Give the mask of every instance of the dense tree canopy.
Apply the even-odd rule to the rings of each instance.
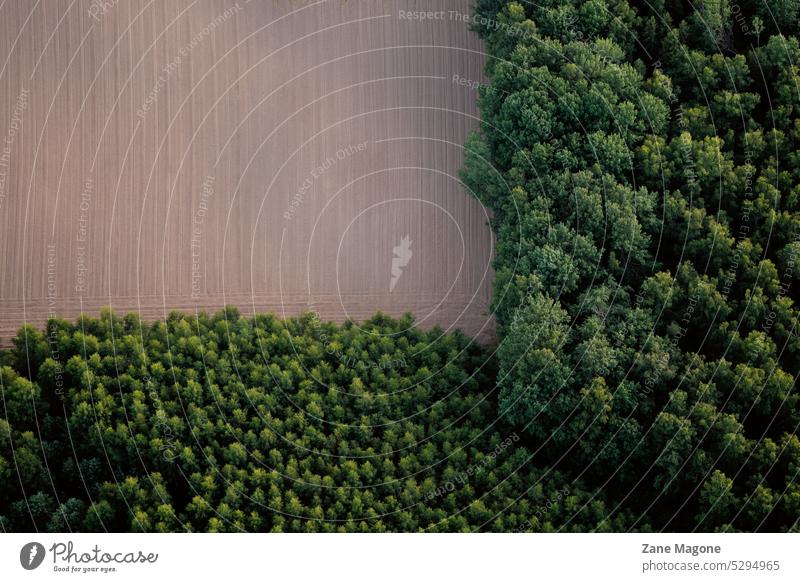
[[[555,471],[533,468],[520,436],[497,418],[491,387],[491,360],[464,335],[415,331],[408,318],[399,321],[377,316],[363,326],[324,324],[312,314],[298,320],[281,321],[271,315],[247,319],[231,308],[213,317],[172,315],[167,321],[144,326],[134,315],[120,319],[106,312],[100,320],[84,318],[75,325],[53,319],[44,334],[28,326],[20,331],[2,369],[3,419],[0,423],[0,521],[4,531],[480,531],[553,530],[572,520],[567,529],[624,527],[626,516],[605,522],[608,511],[604,501]]]
[[[480,22],[504,21],[508,26],[476,26],[488,41],[490,85],[481,94],[482,128],[470,141],[463,180],[493,212],[498,241],[494,301],[501,328],[499,385],[501,414],[526,434],[537,451],[534,464],[555,467],[607,492],[616,510],[626,509],[655,529],[796,529],[800,515],[800,402],[794,380],[800,371],[797,318],[800,236],[800,136],[797,21],[799,2],[732,3],[709,0],[693,4],[547,0],[535,3],[482,0],[477,6]],[[529,32],[511,36],[512,26]]]

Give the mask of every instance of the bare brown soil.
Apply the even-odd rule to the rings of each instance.
[[[313,310],[323,319],[360,321],[379,310],[396,316],[410,310],[421,327],[457,328],[485,340],[494,330],[489,310],[493,241],[484,209],[457,180],[467,131],[477,126],[476,91],[484,61],[480,44],[460,15],[469,14],[469,0],[431,2],[360,0],[311,2],[224,0],[0,0],[0,336],[5,344],[23,321],[40,325],[51,315],[73,319],[81,313],[96,315],[103,306],[140,313],[147,321],[165,317],[173,309],[214,311],[229,303],[248,313],[270,311],[286,316]],[[441,10],[441,19],[412,20],[404,11]]]

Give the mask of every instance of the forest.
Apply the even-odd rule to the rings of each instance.
[[[0,527],[4,531],[546,532],[709,531],[800,531],[800,397],[795,386],[800,364],[797,297],[800,274],[800,81],[800,3],[795,0],[704,0],[693,2],[606,0],[476,1],[473,26],[485,43],[487,84],[479,89],[480,129],[469,138],[461,180],[490,211],[497,242],[492,310],[499,325],[496,345],[480,347],[460,332],[418,331],[408,317],[397,320],[378,314],[363,325],[325,323],[314,314],[284,321],[270,314],[246,318],[232,307],[213,315],[171,315],[164,321],[147,324],[134,315],[50,321],[44,330],[24,326],[0,357]]]
[[[268,314],[246,319],[231,307],[213,317],[173,314],[165,321],[147,325],[131,314],[120,319],[107,310],[100,319],[83,318],[75,324],[53,319],[44,333],[29,326],[19,331],[12,349],[2,355],[3,412],[0,422],[0,523],[4,531],[273,532],[492,531],[543,530],[595,528],[609,531],[624,525],[622,515],[610,520],[604,500],[559,472],[533,466],[521,435],[496,416],[493,361],[464,334],[416,331],[408,317],[396,321],[378,314],[363,326],[323,323],[313,314],[286,322]]]
[[[622,0],[511,2],[480,0],[476,21],[487,45],[489,85],[479,97],[483,126],[470,140],[463,182],[494,212],[493,227],[498,237],[493,308],[502,326],[497,377],[499,416],[524,433],[536,466],[549,466],[608,494],[612,516],[624,508],[636,517],[631,527],[686,531],[797,531],[800,514],[800,439],[800,402],[795,384],[800,367],[797,296],[800,242],[800,130],[798,76],[800,3],[792,1],[629,2]]]

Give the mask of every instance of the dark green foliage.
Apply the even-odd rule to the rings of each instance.
[[[800,60],[800,44],[794,35],[800,2],[737,3],[709,0],[700,3],[576,2],[480,2],[477,7],[499,21],[525,23],[531,34],[513,39],[506,27],[477,27],[490,48],[487,69],[491,83],[481,94],[482,128],[470,140],[463,180],[493,212],[498,243],[494,305],[501,327],[498,380],[500,413],[526,434],[547,459],[537,459],[601,488],[615,507],[638,515],[636,527],[711,530],[796,530],[800,505],[799,450],[800,402],[794,380],[800,372],[797,299],[800,274],[800,157],[800,85],[795,67]],[[770,12],[784,16],[767,26],[764,16]]]

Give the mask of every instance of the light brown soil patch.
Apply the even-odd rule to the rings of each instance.
[[[288,316],[313,309],[325,320],[364,319],[379,310],[396,316],[410,310],[423,328],[438,325],[487,339],[494,333],[489,309],[493,242],[484,209],[457,180],[467,132],[478,125],[475,89],[453,79],[482,80],[483,57],[479,40],[453,12],[469,14],[469,1],[424,2],[361,0],[315,2],[200,0],[57,1],[5,0],[0,13],[0,155],[0,229],[0,337],[6,343],[23,321],[41,325],[50,314],[70,319],[108,305],[120,312],[137,311],[147,320],[162,318],[172,309],[213,311],[232,303],[246,313],[269,311]],[[408,235],[411,255],[391,290],[393,250]],[[430,10],[437,3],[445,18],[422,22],[402,18],[399,11]]]

